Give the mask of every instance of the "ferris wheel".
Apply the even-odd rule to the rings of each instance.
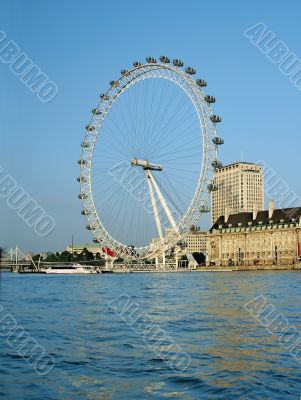
[[[83,206],[82,213],[87,219],[86,228],[92,232],[95,242],[115,256],[125,259],[150,259],[182,242],[191,226],[197,224],[202,214],[210,211],[208,204],[211,192],[218,189],[214,181],[214,171],[222,166],[218,158],[218,148],[225,142],[217,134],[216,125],[221,122],[221,117],[212,113],[211,106],[215,101],[214,97],[203,92],[207,84],[203,79],[194,79],[195,69],[191,67],[184,68],[183,62],[177,58],[172,61],[166,56],[161,56],[159,61],[151,57],[146,58],[146,63],[134,62],[132,68],[122,70],[120,78],[110,81],[110,88],[101,95],[97,106],[92,109],[92,116],[86,128],[85,137],[81,144],[80,173],[78,180],[80,184],[80,198]]]

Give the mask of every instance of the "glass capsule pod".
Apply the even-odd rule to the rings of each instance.
[[[213,143],[216,145],[220,145],[224,144],[224,140],[222,138],[216,137],[214,138],[213,139]]]
[[[94,126],[90,124],[88,125],[86,125],[85,129],[88,131],[94,131],[95,130],[95,126]]]
[[[184,63],[180,60],[178,59],[174,59],[173,61],[173,65],[179,67],[183,67]]]
[[[211,164],[213,168],[217,169],[222,167],[223,166],[221,162],[218,160],[213,160]]]
[[[217,191],[218,190],[218,186],[214,183],[212,183],[208,185],[207,188],[209,192]]]
[[[160,56],[160,61],[163,63],[170,63],[170,59],[168,57],[164,56]]]
[[[81,213],[82,215],[86,216],[90,214],[91,213],[87,210],[82,210]]]
[[[102,101],[106,101],[109,100],[109,96],[105,94],[101,94],[100,97],[100,98]]]
[[[210,120],[214,123],[220,123],[222,120],[220,116],[216,115],[212,115],[211,117],[210,115]]]
[[[204,98],[206,102],[210,104],[210,103],[214,103],[215,101],[215,97],[208,95],[207,94]]]
[[[205,213],[209,213],[211,211],[210,207],[205,206],[201,206],[200,208],[200,212]]]
[[[112,81],[114,80],[110,81],[110,86],[113,87],[118,87],[119,85],[118,81]]]
[[[81,160],[78,160],[78,164],[81,165],[86,165],[89,163],[85,160],[83,159],[79,159]]]
[[[191,67],[187,67],[185,70],[186,73],[192,75],[196,74],[196,70],[195,69]]]
[[[197,79],[196,82],[197,85],[201,87],[205,87],[207,86],[207,82],[206,81],[201,79]]]
[[[98,109],[92,109],[92,114],[95,115],[100,115],[101,113],[102,112]]]
[[[148,63],[155,64],[156,63],[156,59],[152,57],[147,57],[146,60]]]

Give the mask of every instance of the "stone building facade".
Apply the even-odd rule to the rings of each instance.
[[[274,203],[270,201],[269,210],[263,211],[244,212],[231,215],[221,216],[212,227],[207,236],[207,259],[208,265],[225,266],[279,265],[291,265],[296,263],[300,259],[301,227],[301,208],[274,209]]]
[[[201,253],[205,254],[206,250],[206,239],[207,233],[205,232],[198,231],[196,232],[190,232],[187,236],[186,240],[187,244],[187,253],[190,254],[195,253],[193,252]]]

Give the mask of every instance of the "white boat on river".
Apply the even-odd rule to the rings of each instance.
[[[86,266],[84,266],[80,264],[73,264],[71,265],[58,265],[49,267],[45,269],[45,273],[50,274],[93,274],[100,273],[102,272],[94,267]]]

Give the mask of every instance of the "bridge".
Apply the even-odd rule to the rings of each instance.
[[[0,262],[0,272],[9,271],[17,271],[20,269],[27,268],[31,265],[30,261],[17,261],[19,262],[11,261],[7,261],[3,260],[1,261]]]
[[[119,262],[113,257],[105,256],[105,265],[98,264],[96,260],[80,263],[81,265],[85,265],[101,269],[104,272],[114,272],[135,271],[139,272],[164,271],[179,271],[188,270],[195,266],[188,260],[179,260],[176,258],[170,259],[158,260],[153,264],[148,262],[139,260],[135,261],[134,260],[127,262]],[[70,265],[73,262],[63,262],[59,261],[53,262],[45,262],[40,259],[34,262],[30,255],[28,257],[31,259],[26,259],[24,255],[17,246],[15,250],[11,249],[1,261],[0,259],[0,272],[8,271],[17,272],[31,269],[36,272],[42,271],[49,267],[54,266]]]

